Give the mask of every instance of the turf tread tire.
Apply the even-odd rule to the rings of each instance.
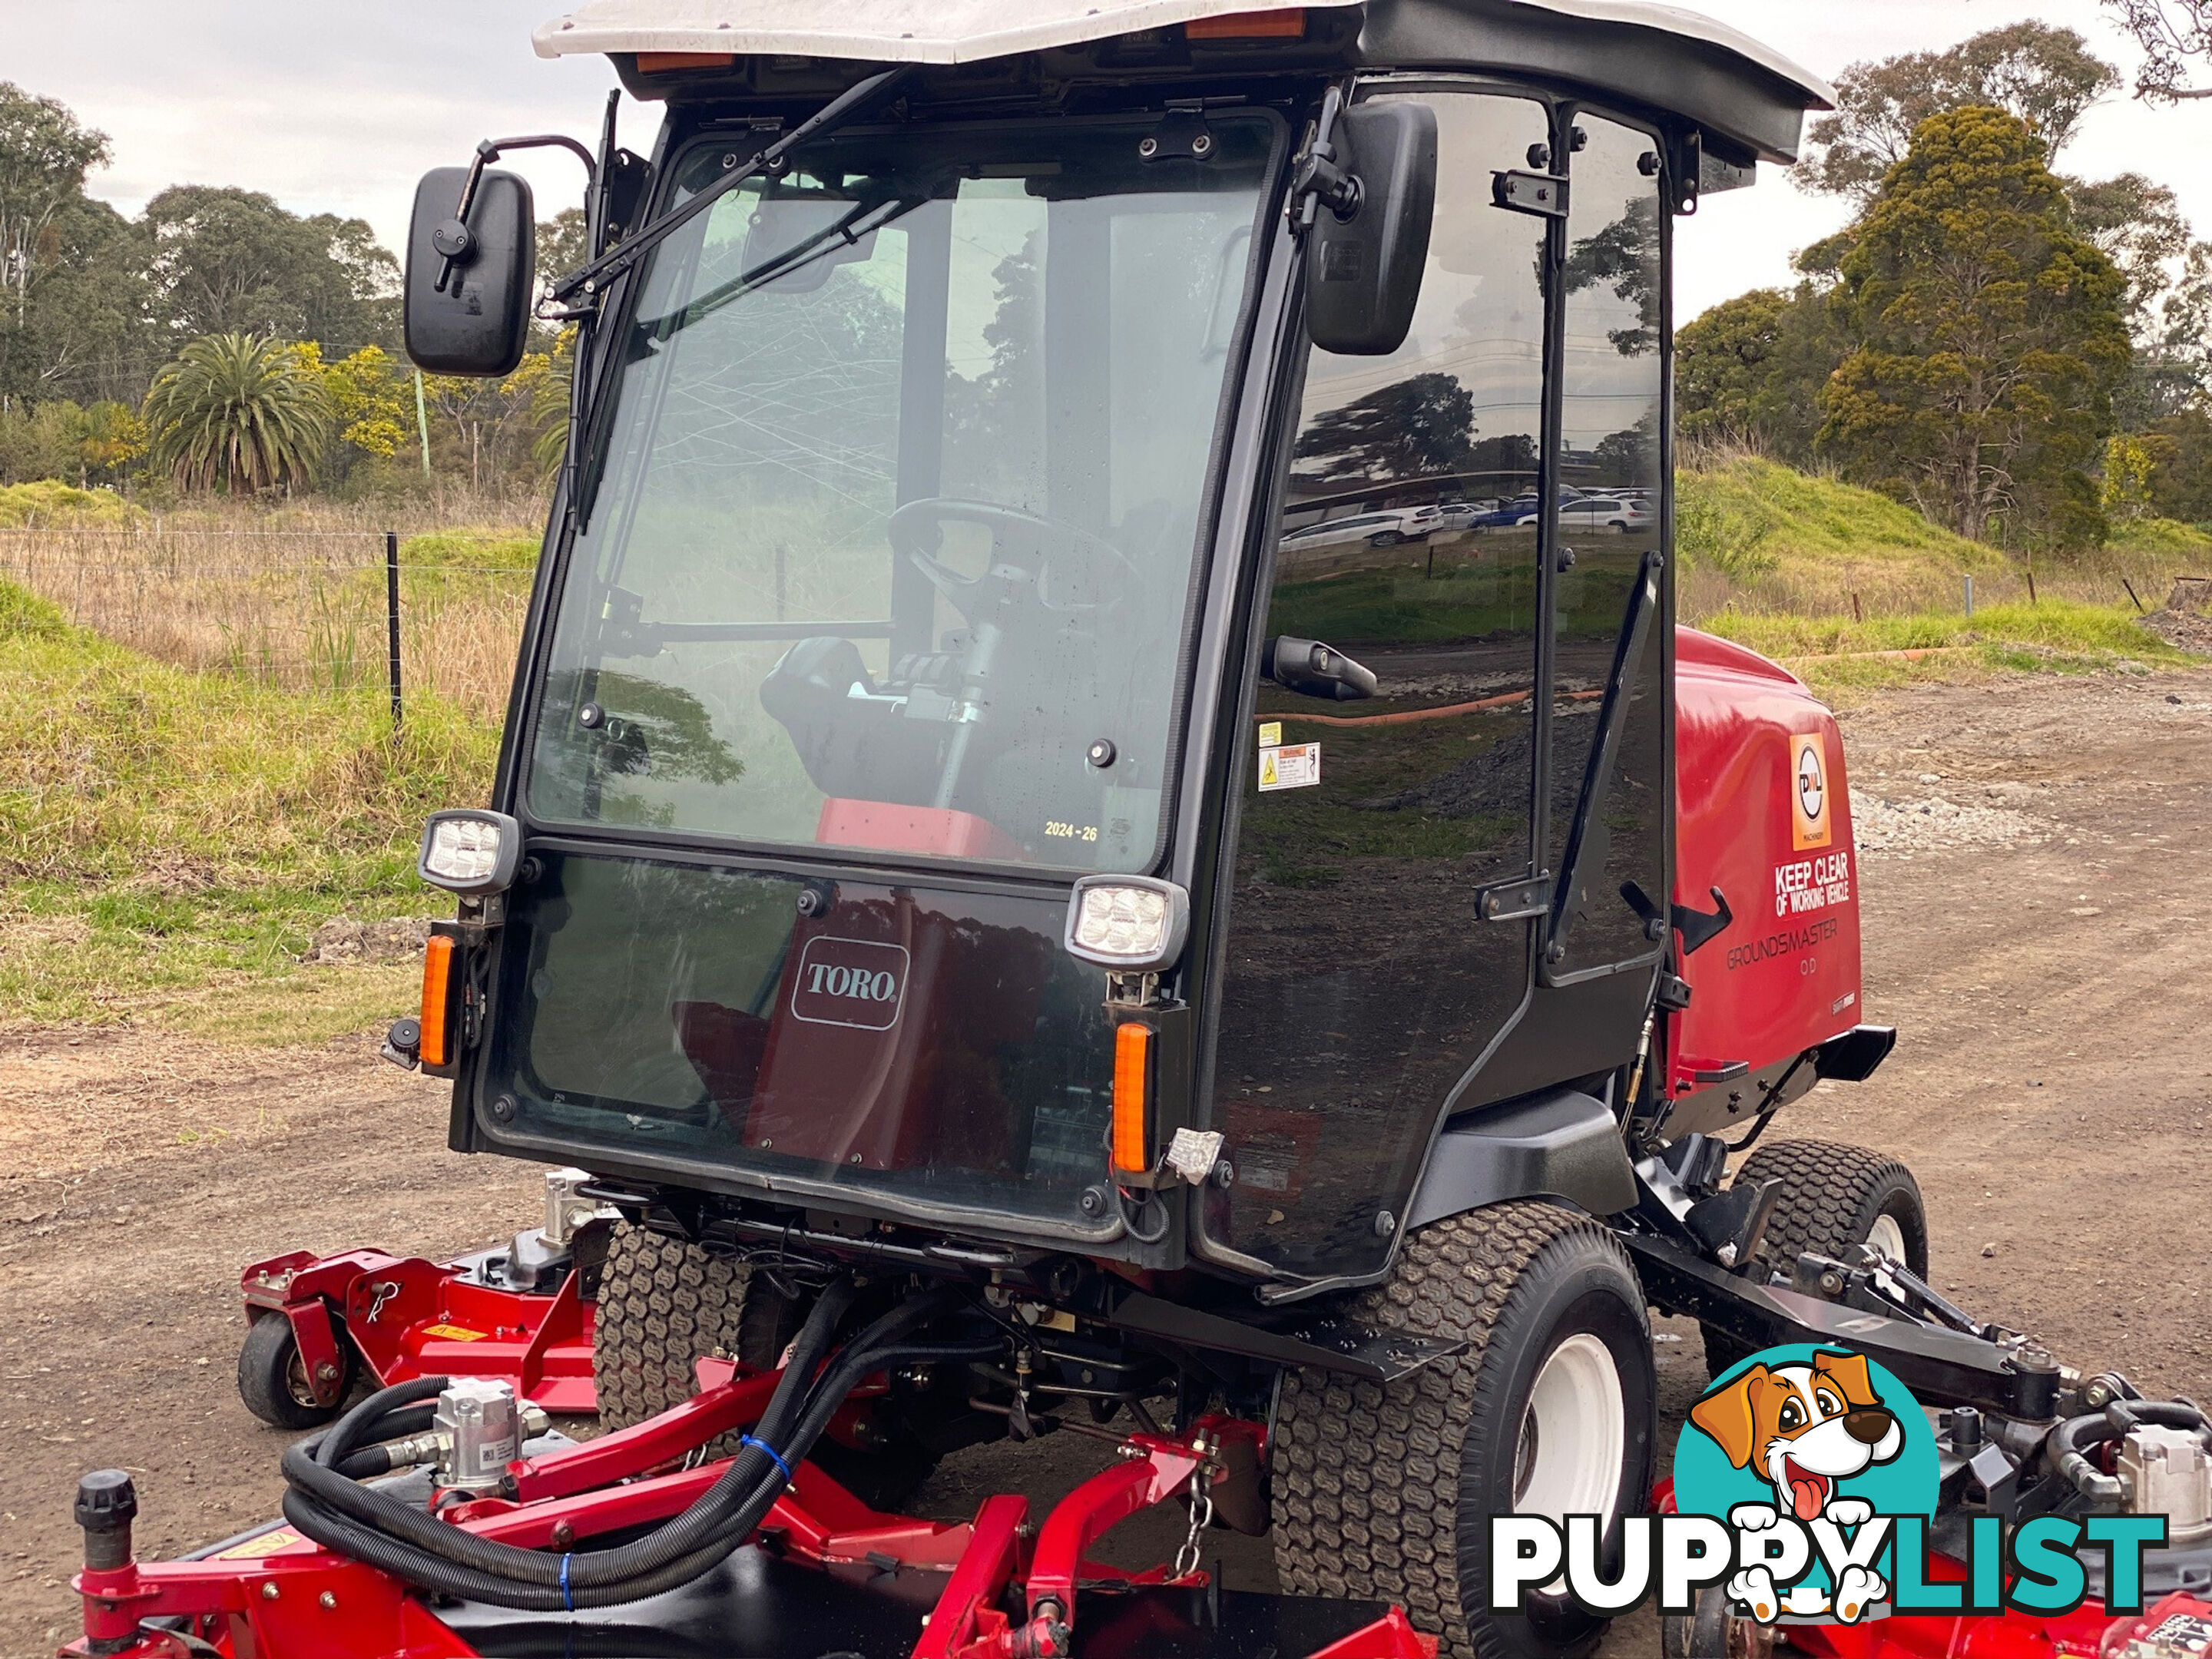
[[[750,1270],[691,1243],[624,1224],[616,1228],[602,1274],[592,1352],[600,1420],[607,1429],[630,1426],[691,1397],[696,1388],[695,1360],[702,1355],[732,1358],[763,1370],[776,1367],[802,1322],[804,1309],[763,1282],[756,1287]],[[887,1511],[903,1501],[934,1471],[938,1459],[920,1446],[901,1442],[879,1451],[860,1451],[824,1437],[811,1451],[810,1459],[869,1507]],[[709,1443],[709,1456],[735,1455],[741,1437],[734,1431]]]
[[[664,1412],[696,1392],[696,1358],[708,1355],[773,1365],[779,1354],[747,1352],[746,1316],[749,1269],[690,1243],[624,1223],[616,1227],[603,1269],[595,1324],[593,1368],[600,1423],[608,1429],[627,1427]],[[735,1437],[726,1437],[713,1448],[714,1456],[735,1452]]]
[[[1312,1370],[1285,1373],[1277,1408],[1273,1461],[1273,1542],[1278,1572],[1285,1594],[1401,1602],[1419,1628],[1442,1634],[1438,1659],[1498,1659],[1515,1651],[1492,1627],[1470,1625],[1462,1610],[1460,1510],[1462,1442],[1469,1424],[1501,1413],[1508,1403],[1496,1397],[1510,1370],[1484,1366],[1489,1346],[1528,1268],[1554,1242],[1581,1237],[1616,1258],[1633,1285],[1633,1267],[1607,1228],[1576,1211],[1540,1201],[1513,1201],[1443,1220],[1409,1237],[1390,1279],[1358,1295],[1348,1312],[1354,1321],[1469,1342],[1464,1354],[1429,1365],[1390,1387]]]
[[[1868,1237],[1877,1218],[1901,1194],[1910,1194],[1910,1224],[1900,1224],[1906,1241],[1906,1266],[1924,1278],[1928,1268],[1928,1237],[1924,1207],[1917,1183],[1906,1165],[1887,1155],[1865,1147],[1810,1139],[1790,1139],[1760,1147],[1744,1161],[1735,1176],[1735,1183],[1781,1180],[1782,1189],[1758,1251],[1758,1259],[1786,1275],[1800,1255],[1809,1252],[1836,1258]],[[1709,1328],[1705,1337],[1709,1376],[1717,1376],[1752,1352],[1732,1339]]]
[[[1902,1189],[1911,1194],[1917,1226],[1905,1227],[1909,1267],[1923,1275],[1927,1268],[1925,1216],[1917,1184],[1905,1165],[1888,1155],[1856,1146],[1807,1139],[1781,1141],[1756,1150],[1738,1170],[1737,1182],[1780,1179],[1784,1188],[1758,1254],[1786,1273],[1800,1255],[1808,1251],[1833,1255],[1863,1240],[1891,1196]]]

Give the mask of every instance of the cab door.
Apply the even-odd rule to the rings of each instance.
[[[1534,876],[1540,611],[1540,527],[1504,509],[1540,491],[1545,419],[1547,224],[1490,205],[1492,173],[1521,167],[1551,137],[1546,107],[1529,98],[1444,88],[1385,94],[1423,100],[1437,113],[1439,149],[1436,217],[1419,309],[1404,347],[1386,359],[1311,351],[1265,590],[1265,637],[1321,641],[1373,672],[1376,694],[1361,701],[1323,701],[1259,678],[1248,689],[1237,823],[1210,1044],[1210,1123],[1224,1133],[1232,1183],[1208,1190],[1201,1246],[1314,1278],[1373,1272],[1386,1261],[1439,1116],[1514,1021],[1531,984],[1532,922],[1483,920],[1480,898]]]

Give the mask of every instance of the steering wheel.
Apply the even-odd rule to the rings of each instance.
[[[908,559],[971,623],[1006,595],[1003,590],[1033,585],[1038,604],[1059,614],[1084,614],[1103,609],[1114,601],[1054,604],[1049,594],[1048,562],[1062,548],[1079,548],[1096,558],[1101,555],[1132,582],[1142,581],[1144,574],[1121,548],[1074,525],[994,503],[937,495],[918,499],[899,507],[888,520],[888,533],[894,550]],[[993,562],[980,577],[965,578],[937,555],[938,531],[947,521],[969,522],[988,527],[993,535]]]

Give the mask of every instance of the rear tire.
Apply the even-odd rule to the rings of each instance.
[[[1802,1253],[1843,1258],[1852,1247],[1874,1238],[1915,1274],[1925,1278],[1929,1262],[1925,1208],[1916,1182],[1905,1164],[1884,1154],[1858,1146],[1810,1140],[1788,1140],[1759,1148],[1738,1169],[1735,1182],[1781,1180],[1782,1190],[1757,1254],[1761,1262],[1787,1274]],[[1753,1352],[1723,1333],[1706,1328],[1705,1337],[1709,1376],[1716,1377]]]
[[[340,1328],[337,1333],[343,1373],[334,1403],[325,1407],[314,1402],[290,1320],[282,1313],[270,1312],[251,1323],[238,1360],[237,1381],[240,1397],[251,1413],[266,1425],[292,1431],[323,1426],[337,1417],[357,1372],[357,1358],[349,1340]]]
[[[690,1243],[624,1224],[616,1227],[603,1270],[595,1328],[593,1362],[600,1420],[608,1429],[626,1427],[665,1411],[696,1393],[696,1360],[702,1357],[729,1358],[761,1370],[775,1369],[803,1320],[806,1304],[786,1297],[763,1277]],[[878,1451],[863,1451],[823,1437],[809,1454],[810,1460],[871,1508],[887,1509],[904,1500],[933,1470],[937,1459],[903,1440]],[[734,1455],[740,1447],[734,1432],[711,1443],[710,1456]]]
[[[1470,1341],[1463,1355],[1431,1364],[1389,1388],[1310,1370],[1285,1375],[1274,1429],[1274,1549],[1285,1593],[1399,1601],[1452,1659],[1566,1659],[1593,1649],[1608,1624],[1564,1601],[1533,1601],[1525,1617],[1487,1613],[1489,1518],[1525,1506],[1527,1512],[1642,1513],[1649,1505],[1656,1432],[1656,1385],[1644,1295],[1626,1254],[1603,1225],[1564,1206],[1519,1200],[1450,1218],[1409,1237],[1390,1281],[1360,1296],[1350,1312],[1363,1322]]]

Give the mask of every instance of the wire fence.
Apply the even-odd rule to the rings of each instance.
[[[57,605],[70,622],[184,671],[230,676],[296,694],[386,697],[395,722],[404,719],[407,699],[426,694],[459,705],[474,717],[496,720],[503,708],[534,570],[535,541],[520,533],[405,536],[392,529],[257,529],[156,520],[121,526],[0,529],[0,575]]]

